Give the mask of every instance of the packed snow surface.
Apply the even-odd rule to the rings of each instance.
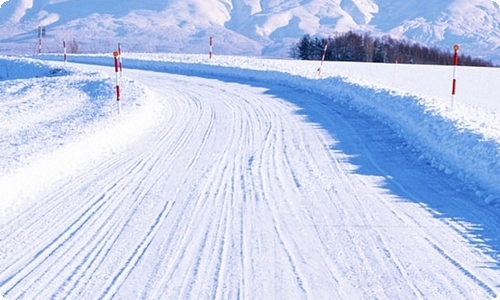
[[[498,69],[458,67],[457,96],[451,98],[452,67],[324,62],[310,62],[227,56],[140,54],[126,53],[123,58],[124,70],[118,76],[122,97],[116,102],[113,58],[109,55],[72,56],[65,66],[58,55],[29,58],[0,57],[0,113],[5,121],[0,126],[0,294],[11,299],[492,299],[500,289],[500,155],[500,93],[497,89]]]

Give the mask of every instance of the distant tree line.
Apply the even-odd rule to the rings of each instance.
[[[360,34],[351,31],[328,39],[315,37],[313,38],[309,35],[304,35],[297,44],[292,47],[290,53],[292,58],[303,60],[321,60],[326,42],[328,42],[328,46],[325,55],[325,61],[346,61],[398,63],[419,64],[452,65],[454,54],[452,51],[444,51],[436,47],[427,47],[417,43],[413,43],[403,40],[394,39],[389,36],[377,37],[371,37],[368,33]],[[493,63],[479,58],[474,58],[459,53],[459,65],[470,66],[479,66],[494,67]]]

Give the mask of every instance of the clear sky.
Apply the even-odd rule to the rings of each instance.
[[[8,1],[9,0],[0,0],[0,6],[4,3]],[[499,1],[500,1],[500,0],[499,0]]]

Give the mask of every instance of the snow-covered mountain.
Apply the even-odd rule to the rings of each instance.
[[[161,51],[195,53],[207,52],[209,36],[213,36],[213,53],[278,56],[287,56],[290,48],[304,34],[330,36],[350,30],[378,35],[389,34],[426,44],[451,49],[453,44],[459,44],[464,54],[478,55],[489,59],[500,60],[495,51],[500,45],[500,7],[490,0],[453,0],[431,1],[405,0],[186,0],[149,0],[145,1],[120,0],[11,0],[0,6],[0,53],[31,53],[36,50],[38,26],[46,26],[47,35],[44,41],[44,52],[61,51],[62,38],[77,41],[80,52],[104,52],[113,50],[117,42],[123,43],[125,51]]]

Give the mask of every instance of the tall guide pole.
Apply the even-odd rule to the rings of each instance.
[[[118,51],[113,51],[115,69],[116,79],[116,96],[118,112],[119,114],[121,113],[120,94],[119,75],[119,65],[118,58],[119,54]]]
[[[67,58],[66,43],[65,39],[63,39],[63,54],[64,66],[66,66]]]
[[[322,75],[321,74],[321,68],[323,65],[326,55],[326,53],[328,45],[328,40],[326,40],[324,49],[322,55],[321,63],[319,68],[317,70],[318,76]]]
[[[122,75],[122,71],[123,69],[122,64],[123,66],[122,62],[121,47],[121,43],[118,43],[118,54],[119,64],[120,78]]]
[[[209,43],[209,59],[213,58],[212,57],[213,43],[213,38],[214,37],[210,36]]]
[[[458,45],[454,45],[454,51],[453,66],[454,64],[453,71],[452,90],[451,108],[453,109],[454,105],[456,90],[456,70],[458,63],[458,53],[459,47]]]
[[[38,29],[38,54],[41,54],[42,50],[42,40],[45,36],[45,32],[46,32],[45,26],[39,26]]]

